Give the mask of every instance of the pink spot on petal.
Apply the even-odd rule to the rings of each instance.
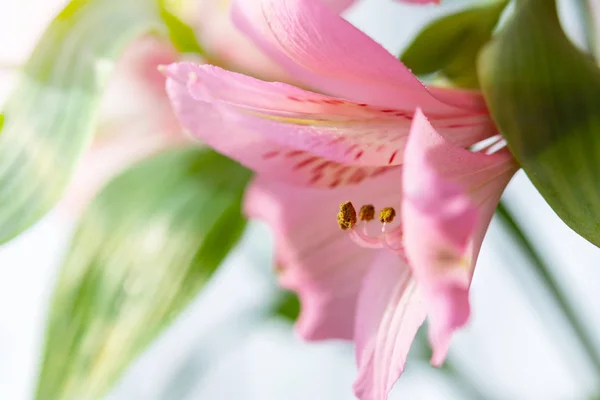
[[[305,152],[301,150],[293,150],[286,153],[286,155],[287,157],[292,158],[299,155],[304,154]]]
[[[302,168],[312,163],[317,160],[318,160],[318,157],[310,157],[296,164],[293,168],[295,170],[301,169]]]
[[[274,150],[263,154],[262,158],[266,160],[277,156],[281,153],[280,152],[279,150]]]
[[[397,150],[393,152],[388,162],[388,164],[392,164],[397,154],[398,150]]]
[[[360,103],[355,105],[362,107],[366,107],[369,105],[364,103]]]
[[[301,102],[302,102],[302,100],[298,98],[292,96],[288,96],[288,99],[292,101]]]
[[[320,172],[329,165],[333,163],[332,161],[324,161],[313,168],[313,170],[315,173],[319,173]]]
[[[363,155],[363,151],[362,150],[358,152],[355,156],[355,160],[359,160],[362,156]]]
[[[335,175],[336,177],[340,177],[349,170],[352,168],[349,166],[344,166],[337,171]]]
[[[312,178],[309,183],[311,184],[315,184],[318,181],[323,177],[323,174],[319,173],[316,173]]]
[[[366,174],[364,170],[362,169],[357,169],[351,176],[349,179],[349,182],[354,183],[359,183],[366,178]]]
[[[397,110],[391,109],[383,109],[385,110],[380,110],[380,112],[385,113],[392,113],[396,111]]]
[[[341,182],[341,180],[339,178],[330,183],[329,188],[334,188],[338,186]]]

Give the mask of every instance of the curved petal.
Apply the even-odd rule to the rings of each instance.
[[[382,47],[330,9],[319,0],[259,0],[255,1],[233,0],[232,17],[237,27],[246,34],[269,56],[308,86],[347,99],[391,108],[412,109],[418,106],[435,113],[455,113],[456,109],[448,104],[454,104],[450,95],[441,101],[437,100],[404,65]],[[471,103],[463,104],[464,98],[459,99],[458,107],[472,106],[471,110],[487,110],[481,94],[473,93]]]
[[[273,141],[271,137],[265,136],[262,132],[240,121],[224,120],[222,113],[213,104],[196,99],[191,96],[187,86],[170,77],[167,81],[167,91],[176,115],[184,128],[194,136],[201,139],[216,150],[236,160],[247,167],[267,177],[300,185],[335,188],[333,187],[359,183],[367,178],[377,176],[384,172],[387,167],[362,167],[338,163],[300,149]]]
[[[381,255],[371,266],[364,280],[358,303],[355,331],[356,353],[359,375],[354,385],[355,392],[360,400],[386,400],[389,392],[403,371],[408,352],[416,334],[426,316],[426,308],[417,289],[416,283],[407,264],[395,254],[388,252]]]
[[[248,189],[245,200],[245,211],[250,217],[262,219],[273,229],[276,240],[276,261],[281,285],[299,293],[303,309],[297,325],[298,332],[307,339],[316,340],[331,338],[352,339],[356,302],[360,285],[365,272],[374,259],[382,251],[362,248],[354,244],[345,232],[340,229],[336,221],[336,215],[341,203],[350,200],[358,204],[374,203],[378,207],[399,204],[401,171],[397,169],[361,184],[332,190],[326,189],[300,188],[258,177]]]
[[[415,115],[406,150],[404,172],[404,185],[402,211],[406,255],[427,303],[430,320],[429,336],[434,352],[432,359],[433,365],[440,365],[446,356],[452,333],[467,322],[470,312],[468,293],[477,257],[486,230],[503,189],[517,169],[511,155],[506,151],[490,155],[471,152],[448,143],[433,128],[419,109]]]
[[[280,145],[308,152],[331,161],[347,164],[367,166],[399,165],[403,159],[403,151],[413,112],[396,109],[385,109],[362,103],[356,103],[303,90],[296,87],[280,83],[266,82],[207,65],[198,66],[190,63],[177,63],[164,68],[165,73],[173,80],[189,87],[188,102],[192,98],[198,101],[212,104],[215,111],[219,111],[228,124],[228,130],[220,135],[220,140],[233,140],[233,135],[239,136],[248,131],[259,132],[263,136]],[[431,114],[438,129],[458,144],[467,146],[488,136],[496,130],[488,115],[462,113],[455,116]],[[203,135],[213,133],[205,130],[201,132],[191,131],[202,139],[207,140]]]

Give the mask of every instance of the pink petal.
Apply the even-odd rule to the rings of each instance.
[[[404,172],[404,186],[402,210],[405,252],[426,300],[430,317],[430,341],[434,351],[432,362],[436,366],[442,363],[448,349],[452,333],[467,322],[470,312],[468,293],[476,261],[484,235],[498,201],[503,190],[517,168],[510,154],[506,150],[490,155],[472,152],[453,145],[442,138],[433,128],[419,109],[415,115],[406,150]]]
[[[403,159],[403,151],[412,116],[412,110],[385,109],[361,103],[356,103],[303,90],[286,84],[266,82],[211,66],[199,66],[189,63],[177,63],[166,67],[165,71],[172,80],[188,87],[189,94],[182,89],[178,93],[179,99],[172,99],[174,103],[189,103],[194,101],[213,104],[210,109],[221,114],[221,118],[227,122],[227,128],[221,129],[217,138],[214,129],[207,130],[202,127],[187,128],[195,135],[218,149],[220,144],[215,141],[245,141],[239,136],[250,131],[255,132],[280,146],[301,150],[330,161],[346,164],[369,166],[399,165]],[[495,128],[487,115],[462,113],[455,115],[434,115],[436,127],[455,142],[461,145],[469,145],[491,134]],[[189,104],[188,108],[200,107],[206,110],[210,106]],[[216,138],[211,143],[205,135]],[[237,154],[229,155],[240,160]],[[200,124],[204,119],[197,118]]]
[[[369,177],[377,176],[386,170],[382,167],[361,167],[341,164],[297,148],[274,141],[272,137],[242,121],[237,122],[223,116],[221,110],[211,103],[192,98],[187,86],[170,77],[167,81],[167,89],[174,111],[185,129],[218,151],[238,161],[247,167],[267,177],[296,184],[331,188],[348,184],[356,184]],[[196,68],[189,64],[178,64],[178,71],[184,74],[186,66],[191,73]]]
[[[345,10],[356,2],[356,0],[322,0],[333,12],[337,13],[341,13],[345,11]]]
[[[370,267],[362,286],[358,304],[355,333],[356,352],[359,374],[354,386],[355,394],[362,400],[386,400],[389,392],[403,371],[408,352],[416,334],[426,316],[426,309],[417,290],[416,282],[412,279],[410,267],[394,253],[388,252],[379,257]]]
[[[455,104],[449,96],[440,101],[433,97],[411,72],[405,66],[378,44],[326,6],[321,0],[260,0],[254,1],[234,0],[232,12],[233,20],[240,30],[245,33],[268,55],[308,86],[346,99],[390,108],[413,109],[418,106],[435,113],[453,113],[457,110],[447,104]],[[472,93],[471,110],[481,111],[487,109],[481,94]],[[463,107],[464,98],[459,101]]]
[[[359,206],[370,203],[378,207],[398,205],[400,198],[400,188],[401,170],[394,169],[387,173],[355,186],[349,186],[333,190],[296,187],[258,177],[246,193],[245,209],[248,216],[264,220],[272,228],[276,241],[276,265],[278,269],[280,283],[285,287],[297,292],[301,299],[302,311],[297,327],[300,334],[307,339],[318,340],[329,338],[352,339],[356,301],[362,279],[373,260],[381,251],[361,248],[353,243],[345,232],[340,229],[336,221],[336,216],[340,204],[349,200]]]

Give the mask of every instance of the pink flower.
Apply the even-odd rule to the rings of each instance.
[[[469,315],[468,291],[481,242],[501,192],[517,167],[506,149],[490,155],[465,149],[497,133],[479,92],[424,87],[397,59],[318,0],[263,0],[248,2],[234,1],[233,18],[239,28],[305,86],[314,88],[319,93],[280,83],[265,82],[210,66],[179,63],[165,67],[167,90],[177,116],[189,133],[259,173],[247,193],[245,204],[247,215],[265,220],[276,232],[276,261],[282,285],[299,293],[303,308],[297,327],[303,337],[313,340],[336,338],[355,340],[359,372],[355,391],[361,400],[383,400],[402,371],[411,342],[427,314],[430,318],[430,339],[434,352],[432,362],[438,366],[445,357],[453,331],[465,324]],[[339,222],[347,231],[341,231],[331,217],[340,203],[347,201],[375,206],[362,208],[358,217],[348,202],[343,205]],[[375,209],[382,210],[380,229],[371,221]]]

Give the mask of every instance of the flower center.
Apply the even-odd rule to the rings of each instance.
[[[401,227],[399,226],[391,230],[389,224],[393,222],[396,216],[396,212],[394,208],[390,207],[383,208],[379,214],[379,220],[382,225],[380,234],[373,236],[368,234],[368,225],[375,217],[375,207],[372,205],[364,205],[359,209],[358,217],[355,209],[352,203],[349,201],[340,205],[338,216],[338,223],[341,229],[348,232],[350,238],[357,244],[362,247],[369,248],[385,248],[401,254],[403,250],[401,243]]]

